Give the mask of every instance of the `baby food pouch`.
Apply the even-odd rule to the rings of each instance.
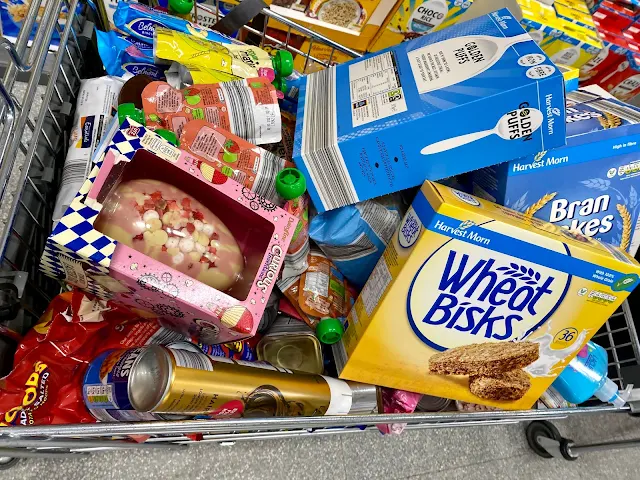
[[[248,45],[224,44],[208,40],[191,35],[163,28],[157,28],[154,36],[155,57],[167,61],[174,61],[188,66],[195,66],[206,71],[220,72],[238,78],[264,77],[272,81],[276,78],[270,55],[260,48]]]
[[[280,290],[293,307],[301,319],[314,330],[320,320],[320,318],[307,314],[300,306],[299,301],[299,296],[300,276],[296,276],[294,277],[284,278],[277,282],[277,285]]]
[[[344,317],[346,313],[346,290],[344,277],[327,257],[318,250],[311,249],[308,259],[309,267],[306,272],[301,275],[298,302],[301,309],[308,315],[316,317],[330,317],[335,318]]]
[[[144,89],[142,101],[145,114],[147,127],[151,129],[164,128],[169,129],[180,135],[185,124],[192,120],[202,119],[234,134],[258,146],[281,141],[281,129],[280,112],[275,89],[267,78],[253,78],[215,84],[199,85],[181,90],[176,89],[165,82],[153,82]]]
[[[246,141],[231,133],[203,120],[192,120],[183,127],[180,139],[180,145],[182,149],[187,151],[219,171],[268,200],[279,205],[284,202],[277,194],[275,186],[275,178],[278,172],[286,166],[287,162],[271,153]]]

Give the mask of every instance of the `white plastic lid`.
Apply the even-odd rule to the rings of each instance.
[[[621,407],[626,404],[626,400],[619,394],[618,387],[613,381],[608,378],[607,377],[606,381],[599,390],[597,390],[594,394],[598,399],[604,402],[608,402],[612,404],[617,407]]]

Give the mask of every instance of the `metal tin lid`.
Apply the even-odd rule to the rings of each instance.
[[[156,345],[146,348],[136,361],[132,367],[129,375],[128,388],[129,400],[134,409],[138,411],[145,412],[153,411],[161,402],[169,390],[171,383],[171,379],[173,367],[171,361],[170,354],[162,347]]]
[[[301,372],[318,374],[322,373],[324,368],[322,352],[320,343],[308,326],[299,320],[288,317],[282,316],[276,320],[273,326],[257,345],[257,355],[259,360],[265,361],[275,366]]]

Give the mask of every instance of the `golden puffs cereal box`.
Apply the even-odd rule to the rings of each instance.
[[[334,350],[341,378],[507,409],[529,409],[579,350],[598,330],[639,282],[640,265],[626,253],[616,248],[454,189],[427,181],[422,187],[347,318],[345,334]]]

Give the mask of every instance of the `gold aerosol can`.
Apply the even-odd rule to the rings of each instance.
[[[207,414],[216,417],[269,417],[367,414],[377,412],[378,400],[377,387],[319,375],[296,373],[269,365],[245,362],[218,357],[210,357],[202,353],[192,351],[172,349],[161,346],[144,347],[131,369],[128,386],[129,400],[134,409],[141,412],[176,413],[192,415]]]

